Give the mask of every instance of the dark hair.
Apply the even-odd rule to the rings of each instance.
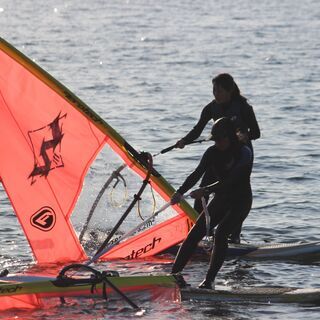
[[[216,84],[216,85],[221,87],[225,90],[232,93],[232,98],[241,98],[245,100],[247,99],[241,95],[240,90],[238,86],[231,75],[227,73],[221,73],[212,79],[212,83],[213,85]]]
[[[236,129],[234,124],[231,119],[230,119],[226,117],[223,117],[216,120],[211,130],[212,140],[214,140],[218,138],[228,137],[230,141],[233,146],[237,146],[239,143],[239,141],[236,133]]]

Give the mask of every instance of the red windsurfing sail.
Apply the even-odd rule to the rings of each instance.
[[[126,169],[122,171],[123,175],[134,175],[135,179],[129,186],[129,198],[133,198],[139,184],[146,176],[147,168],[140,156],[120,135],[69,90],[0,37],[0,178],[28,240],[35,257],[39,263],[53,263],[85,260],[87,256],[71,223],[71,217],[81,191],[86,174],[98,154],[107,147],[112,154],[103,156],[104,168],[109,168],[111,172],[126,162]],[[187,224],[188,218],[195,220],[197,213],[185,202],[180,206],[176,206],[144,230],[125,243],[121,243],[103,258],[127,258],[138,248],[138,257],[153,255],[183,240],[188,232]],[[150,180],[150,184],[160,205],[169,200],[174,190],[159,173],[153,170]],[[107,218],[99,219],[99,227],[102,221],[107,221],[106,229],[110,229],[123,209],[117,207],[112,209]],[[124,233],[131,228],[137,219],[133,217],[120,231]],[[161,245],[148,245],[161,236]],[[143,253],[139,248],[147,248]],[[89,191],[94,191],[94,184]],[[89,196],[85,203],[91,201]]]
[[[1,47],[0,55],[0,169],[1,179],[38,262],[60,262],[85,260],[86,256],[70,223],[69,217],[73,209],[81,188],[88,167],[103,144],[105,135],[98,129],[83,115],[44,82],[45,76],[39,73],[29,64],[28,68],[20,62],[21,56],[9,47]]]
[[[28,309],[30,310],[42,307],[44,305],[43,304],[41,300],[36,294],[25,294],[27,295],[9,296],[1,297],[0,311],[5,311],[9,309],[24,309],[24,310]]]
[[[164,251],[173,245],[179,243],[184,240],[185,236],[190,230],[193,224],[187,216],[183,215],[178,215],[159,224],[121,243],[106,253],[101,258],[101,260],[119,259],[120,258],[128,260],[131,260],[153,256],[155,251],[158,253]]]

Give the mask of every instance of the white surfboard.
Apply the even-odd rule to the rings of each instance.
[[[239,244],[235,244],[229,243],[227,255],[229,257],[239,257],[251,259],[292,259],[299,260],[308,258],[313,259],[320,259],[320,242],[307,242],[297,241],[299,242],[285,243],[261,243]],[[209,246],[207,241],[201,241],[197,249],[196,253],[202,255],[207,255],[211,253],[211,249],[207,250]],[[169,253],[175,255],[180,247],[176,246],[167,250],[165,253]]]
[[[181,296],[182,300],[214,301],[215,302],[247,302],[280,303],[320,303],[320,288],[312,288],[304,289],[285,287],[246,287],[238,289],[226,288],[225,287],[214,290],[210,289],[202,289],[191,287],[181,288]]]

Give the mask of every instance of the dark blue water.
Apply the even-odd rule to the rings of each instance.
[[[319,131],[320,115],[320,42],[319,38],[320,20],[319,4],[317,0],[295,1],[210,1],[150,1],[146,0],[126,1],[32,1],[0,0],[0,35],[22,51],[68,87],[96,111],[136,148],[155,153],[179,139],[196,123],[203,106],[212,99],[211,77],[221,72],[228,72],[233,75],[242,92],[254,107],[262,132],[262,138],[254,143],[256,161],[252,178],[254,205],[242,231],[246,241],[289,242],[299,240],[314,241],[319,239],[320,135]],[[145,319],[319,319],[319,307],[281,304],[217,304],[189,302],[180,304],[146,303]],[[223,285],[275,285],[305,287],[320,287],[319,262],[257,261],[228,260],[216,281]],[[1,267],[21,269],[31,263],[30,251],[3,191],[1,191],[1,212],[0,243]],[[108,311],[102,303],[95,306],[62,307],[57,310],[4,314],[3,318],[40,319],[67,319],[77,317],[81,319],[118,319],[135,317],[129,309],[117,308]],[[155,158],[155,167],[177,188],[196,165],[207,145],[195,145]],[[170,270],[170,262],[145,261],[137,265],[122,265],[117,266],[124,272],[166,272]],[[195,285],[204,277],[207,261],[193,261],[186,269],[186,278]]]

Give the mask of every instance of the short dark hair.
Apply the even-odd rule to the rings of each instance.
[[[211,131],[212,140],[217,141],[215,140],[222,138],[227,137],[230,139],[230,143],[234,145],[238,143],[238,139],[235,126],[231,119],[226,117],[222,117],[222,118],[217,119],[214,124]]]

